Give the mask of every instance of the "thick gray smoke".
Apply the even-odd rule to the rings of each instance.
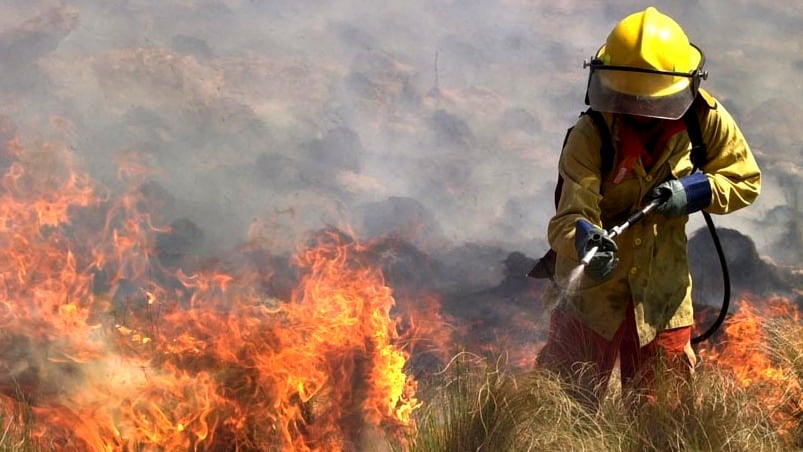
[[[394,233],[424,248],[443,251],[472,241],[539,256],[543,251],[559,148],[564,132],[582,109],[586,75],[581,62],[594,53],[618,19],[645,6],[639,1],[330,1],[246,0],[194,1],[16,0],[0,4],[0,114],[26,138],[53,133],[48,118],[63,118],[69,143],[93,177],[113,187],[120,157],[136,152],[158,171],[151,178],[175,199],[169,220],[185,218],[197,224],[211,243],[227,246],[243,239],[256,219],[271,234],[284,238],[275,246],[291,248],[303,232],[326,225],[349,226],[364,236]],[[710,77],[705,85],[737,116],[765,171],[765,191],[756,206],[718,221],[754,235],[760,252],[787,263],[799,264],[799,252],[779,252],[801,244],[801,178],[803,130],[798,123],[803,95],[803,6],[781,1],[750,2],[728,0],[681,2],[657,1],[656,7],[676,18],[706,54]]]

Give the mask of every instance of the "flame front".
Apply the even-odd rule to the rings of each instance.
[[[801,312],[790,299],[777,297],[764,300],[746,298],[739,301],[738,310],[725,323],[723,337],[709,350],[701,351],[702,358],[720,369],[730,373],[740,386],[756,393],[770,413],[773,422],[783,434],[787,434],[794,429],[799,413],[803,413],[803,389],[795,375],[794,363],[784,362],[772,350],[770,336],[772,322],[785,322],[789,325],[801,325]],[[791,350],[793,354],[800,350]]]
[[[68,150],[40,143],[35,153],[17,144],[13,148],[16,159],[6,171],[0,201],[0,388],[6,430],[59,449],[120,450],[254,449],[261,450],[346,450],[359,448],[373,431],[392,437],[412,427],[416,384],[405,372],[409,351],[401,349],[397,321],[391,314],[395,300],[380,271],[360,256],[369,248],[330,231],[317,236],[310,247],[300,250],[294,262],[301,277],[289,300],[272,299],[259,289],[271,269],[199,267],[191,273],[158,263],[152,254],[155,237],[165,230],[153,226],[144,191],[136,189],[147,171],[136,165],[120,171],[132,181],[132,189],[120,195],[101,192],[71,168]]]

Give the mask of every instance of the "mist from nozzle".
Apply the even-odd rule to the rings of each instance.
[[[567,283],[562,292],[562,298],[572,295],[576,292],[584,270],[585,266],[581,264],[575,267],[570,274]]]

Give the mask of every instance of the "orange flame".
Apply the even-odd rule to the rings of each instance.
[[[738,303],[738,311],[727,320],[724,326],[724,336],[712,349],[701,351],[701,357],[719,368],[731,373],[744,388],[749,388],[758,392],[765,406],[773,408],[773,420],[781,431],[789,432],[796,422],[793,417],[795,412],[803,412],[803,391],[798,380],[793,377],[794,369],[776,359],[770,349],[767,325],[771,322],[781,319],[800,325],[801,314],[799,308],[788,299],[779,297],[765,300],[743,299]]]
[[[159,266],[152,252],[156,235],[168,230],[155,227],[143,194],[134,187],[119,196],[99,192],[89,179],[73,171],[67,150],[43,145],[47,152],[37,154],[18,145],[0,191],[0,374],[0,401],[9,431],[27,435],[35,443],[63,449],[118,450],[254,449],[259,450],[338,450],[359,448],[373,430],[391,438],[413,427],[416,381],[405,373],[410,355],[399,332],[399,319],[393,317],[394,297],[383,276],[364,256],[369,247],[329,231],[316,237],[311,246],[300,250],[294,261],[302,278],[289,300],[276,300],[261,292],[259,278],[270,271],[223,271],[214,265],[191,272]],[[133,166],[119,173],[142,180],[149,170],[134,158]]]

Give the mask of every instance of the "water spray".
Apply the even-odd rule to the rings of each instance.
[[[619,235],[625,230],[634,224],[640,221],[644,218],[657,207],[666,201],[662,198],[657,198],[650,202],[641,209],[629,217],[626,221],[619,225],[612,227],[607,234],[612,239]],[[580,261],[582,266],[587,266],[598,250],[599,246],[594,246],[588,251]],[[600,234],[593,234],[589,240],[599,242],[601,238]]]

